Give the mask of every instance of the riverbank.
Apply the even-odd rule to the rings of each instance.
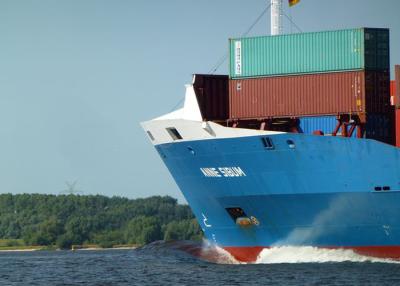
[[[30,194],[0,194],[1,215],[0,220],[0,250],[20,249],[20,245],[24,249],[43,245],[52,249],[71,249],[73,245],[96,244],[96,248],[110,248],[116,245],[145,244],[161,240],[202,240],[202,234],[201,229],[188,206],[178,204],[175,198],[167,197],[152,197],[141,199],[131,199],[119,197],[108,197],[96,195],[58,195]]]
[[[22,240],[11,240],[4,239],[0,241],[0,252],[19,252],[40,251],[44,250],[49,251],[61,250],[55,245],[41,246],[37,246],[25,245]],[[135,244],[123,244],[115,245],[111,247],[107,248],[102,247],[96,244],[85,244],[81,245],[72,245],[70,251],[87,250],[95,250],[118,249],[135,249],[141,245]]]
[[[28,252],[32,251],[45,250],[45,247],[39,246],[28,246],[24,247],[0,247],[0,252]]]
[[[87,250],[107,250],[112,249],[116,250],[121,249],[135,249],[141,245],[133,244],[127,244],[115,245],[111,247],[102,247],[98,245],[94,244],[86,244],[84,245],[73,245],[71,248],[72,251]]]

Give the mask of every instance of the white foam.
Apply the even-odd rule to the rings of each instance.
[[[241,262],[237,261],[231,254],[222,248],[214,244],[209,242],[205,240],[204,239],[201,252],[201,256],[205,259],[218,264],[241,264]]]
[[[256,262],[258,264],[267,264],[290,263],[317,263],[340,262],[366,262],[389,263],[400,263],[400,261],[396,261],[389,259],[384,259],[371,257],[360,255],[349,249],[326,249],[308,246],[301,247],[289,246],[284,246],[280,247],[274,247],[267,249],[263,249]]]

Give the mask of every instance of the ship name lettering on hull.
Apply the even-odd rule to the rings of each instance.
[[[200,168],[200,170],[206,178],[207,177],[242,177],[246,176],[245,172],[239,167],[221,167],[215,168],[211,167],[209,168]]]

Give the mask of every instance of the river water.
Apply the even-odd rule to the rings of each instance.
[[[313,248],[280,248],[265,250],[256,264],[240,264],[221,250],[210,247],[188,242],[178,243],[156,243],[140,249],[131,250],[96,250],[64,251],[8,252],[0,252],[0,285],[185,285],[368,285],[400,285],[400,264],[387,260],[372,259],[360,256],[349,251],[321,250]]]

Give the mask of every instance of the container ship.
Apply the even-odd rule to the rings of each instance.
[[[229,39],[229,75],[194,74],[192,83],[187,85],[183,108],[141,124],[143,128],[190,205],[208,240],[226,250],[239,261],[254,262],[264,248],[283,246],[309,246],[325,248],[351,249],[359,254],[385,258],[400,259],[400,148],[400,66],[395,67],[395,81],[390,83],[389,30],[381,28],[360,28],[332,31],[289,34],[281,35],[281,18],[282,0],[272,0],[270,4],[272,35],[268,36]]]

